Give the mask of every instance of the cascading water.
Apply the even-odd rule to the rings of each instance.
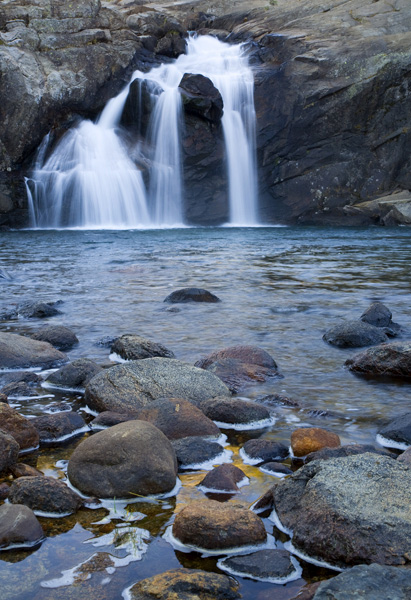
[[[32,227],[44,228],[73,227],[108,229],[182,226],[183,221],[183,189],[180,151],[181,109],[181,97],[178,87],[184,74],[200,74],[209,78],[221,94],[223,101],[223,126],[227,160],[229,208],[229,225],[257,225],[257,195],[255,153],[255,115],[253,99],[253,77],[242,46],[231,46],[209,36],[202,36],[188,39],[186,55],[182,55],[172,64],[162,65],[147,73],[136,71],[126,89],[108,103],[97,122],[83,121],[63,136],[49,157],[47,155],[49,140],[45,139],[40,149],[32,175],[26,181]],[[122,139],[119,125],[131,82],[137,79],[152,85],[151,95],[153,104],[148,130],[150,155],[146,157],[139,146],[141,162],[148,164],[148,192],[145,187],[141,172],[129,156],[130,150]]]

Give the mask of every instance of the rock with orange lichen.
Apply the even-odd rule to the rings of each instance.
[[[293,431],[291,435],[291,446],[294,456],[299,457],[305,456],[310,453],[326,448],[335,448],[341,445],[340,439],[338,435],[334,433],[321,428],[316,428],[300,428]]]

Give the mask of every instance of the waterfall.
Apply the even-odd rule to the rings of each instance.
[[[177,227],[183,225],[183,171],[180,134],[182,117],[181,96],[178,88],[184,74],[200,74],[209,78],[220,93],[223,100],[223,113],[222,122],[226,151],[230,225],[257,225],[257,194],[255,152],[255,115],[253,99],[253,76],[243,47],[224,43],[210,36],[190,37],[187,43],[187,52],[171,64],[164,64],[146,73],[136,71],[127,87],[116,97],[110,100],[95,123],[85,120],[68,131],[59,141],[53,151],[49,154],[50,136],[46,137],[41,146],[31,176],[25,179],[32,227],[43,228],[71,227],[109,229],[162,227]],[[125,141],[119,125],[131,83],[137,78],[151,86],[152,109],[145,144],[133,148]],[[138,162],[146,165],[147,189],[144,183],[142,173],[130,156],[138,152]]]

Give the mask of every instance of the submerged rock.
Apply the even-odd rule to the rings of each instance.
[[[129,498],[170,492],[176,486],[177,464],[174,450],[170,442],[161,431],[149,423],[141,421],[134,420],[119,424],[97,433],[81,442],[70,458],[68,466],[68,477],[72,484],[84,494],[104,498]]]
[[[15,334],[0,332],[0,368],[30,368],[34,367],[49,368],[54,367],[68,361],[67,356],[46,342],[39,341]]]
[[[223,552],[230,549],[261,544],[266,541],[267,535],[262,520],[251,511],[228,504],[223,504],[213,500],[199,500],[191,503],[178,513],[172,527],[172,531],[175,538],[182,543],[191,547],[212,551],[219,550]]]
[[[8,548],[25,547],[30,547],[39,544],[44,538],[44,532],[39,522],[31,509],[24,505],[10,504],[3,504],[0,508],[0,549],[4,550]]]
[[[79,341],[76,335],[69,328],[59,325],[45,326],[31,335],[31,339],[48,342],[49,343],[56,348],[63,351],[72,349]]]
[[[85,358],[81,358],[75,360],[59,369],[48,377],[47,382],[53,385],[70,388],[82,388],[97,374],[104,370],[92,360]]]
[[[345,363],[349,370],[357,374],[382,377],[396,377],[406,379],[411,378],[411,342],[393,342],[382,344],[378,346],[370,348],[348,360]]]
[[[28,301],[18,305],[17,310],[18,316],[22,316],[25,318],[45,318],[56,315],[62,313],[55,307],[62,302],[37,302]]]
[[[154,400],[165,397],[181,398],[196,404],[206,399],[229,394],[228,390],[218,377],[174,359],[152,358],[115,366],[95,376],[86,387],[86,402],[93,410],[102,411],[107,410],[119,412],[129,412],[147,406]]]
[[[199,288],[182,288],[184,289],[177,290],[168,295],[163,302],[172,303],[184,303],[195,302],[216,303],[221,301],[217,296],[206,290]]]
[[[211,491],[216,491],[226,493],[238,492],[239,488],[237,484],[247,479],[246,476],[241,469],[232,464],[224,464],[215,468],[207,474],[203,480],[199,484],[202,488],[206,488]]]
[[[179,568],[165,572],[143,580],[131,587],[129,592],[131,600],[169,600],[173,599],[190,600],[235,600],[241,596],[238,592],[239,585],[233,579],[221,574],[192,569]]]
[[[411,506],[410,502],[411,470],[406,466],[390,458],[369,453],[324,461],[314,461],[298,470],[295,474],[276,483],[271,490],[275,509],[281,524],[293,533],[292,542],[295,548],[306,556],[340,567],[344,567],[362,563],[377,563],[391,565],[406,565],[410,563],[409,542],[411,531]]]
[[[75,513],[83,504],[82,498],[69,488],[61,481],[52,477],[40,476],[30,476],[17,478],[11,485],[8,498],[12,504],[24,504],[34,511],[59,515],[65,515]]]
[[[338,435],[334,433],[321,428],[315,428],[300,428],[293,431],[291,435],[291,446],[294,456],[301,457],[324,448],[338,448],[341,444],[340,439]]]
[[[137,335],[125,334],[113,341],[111,348],[111,352],[118,354],[122,358],[126,360],[136,360],[157,357],[174,358],[174,353],[164,346]]]
[[[335,326],[327,331],[324,335],[323,338],[326,342],[334,346],[341,347],[360,347],[383,343],[388,341],[388,337],[381,328],[362,321],[348,321]]]

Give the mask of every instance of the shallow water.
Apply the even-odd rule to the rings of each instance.
[[[10,273],[11,279],[1,279],[2,308],[29,299],[48,301],[62,300],[61,314],[46,321],[71,327],[81,342],[69,355],[71,359],[84,356],[107,363],[110,349],[97,343],[104,338],[132,332],[152,339],[172,349],[178,359],[193,363],[210,351],[236,344],[254,344],[267,350],[275,359],[284,378],[250,386],[240,394],[251,399],[267,394],[282,393],[298,401],[306,409],[275,408],[276,424],[264,431],[226,431],[235,462],[252,480],[232,500],[248,506],[262,494],[276,478],[243,463],[238,453],[239,446],[251,437],[265,437],[289,443],[291,431],[297,426],[309,424],[334,430],[344,442],[373,443],[380,423],[409,409],[410,385],[393,381],[368,380],[351,375],[344,367],[344,361],[358,351],[333,348],[321,340],[326,329],[345,319],[356,319],[376,299],[390,307],[394,320],[403,326],[402,338],[410,337],[410,231],[404,228],[390,229],[264,228],[240,229],[188,229],[139,231],[17,231],[0,233],[0,267]],[[203,558],[197,553],[186,554],[174,550],[162,537],[175,512],[189,500],[206,497],[195,487],[205,475],[200,471],[181,474],[183,486],[176,498],[132,504],[123,516],[115,512],[102,524],[95,525],[110,513],[105,509],[83,509],[77,515],[60,519],[40,519],[49,537],[37,551],[0,552],[0,579],[3,599],[120,598],[122,590],[143,578],[180,565],[215,570],[217,558]],[[283,586],[253,582],[239,577],[244,600],[280,600],[293,597],[304,582],[300,580]],[[81,395],[39,389],[37,393],[54,397],[11,401],[24,415],[39,415],[63,401],[78,408],[82,405]],[[49,475],[65,478],[62,460],[67,460],[78,440],[60,448],[44,449],[23,458]],[[222,298],[219,304],[169,305],[162,302],[171,291],[184,287],[204,287]],[[0,330],[21,333],[37,330],[45,321],[20,319],[1,323]],[[42,587],[40,583],[61,578],[61,572],[73,568],[94,555],[94,559],[65,582],[74,580],[73,585],[55,588]],[[305,581],[328,576],[333,573],[301,562]],[[123,566],[115,566],[110,556],[126,557]],[[144,515],[141,519],[127,523],[134,510]],[[327,411],[329,416],[317,417],[309,410]],[[150,532],[150,539],[143,541],[141,529]],[[273,524],[266,519],[267,531],[273,534]],[[92,546],[99,540],[104,546]]]

